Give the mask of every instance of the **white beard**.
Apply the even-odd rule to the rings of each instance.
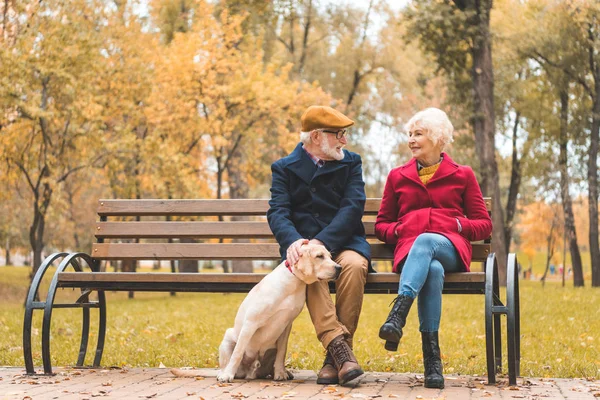
[[[330,157],[336,160],[340,161],[344,159],[345,155],[343,151],[343,147],[339,149],[336,148],[338,147],[331,147],[328,142],[327,140],[323,140],[320,147],[321,147],[321,151],[329,157]]]

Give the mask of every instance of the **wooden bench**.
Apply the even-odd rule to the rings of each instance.
[[[43,310],[42,341],[42,357],[44,373],[52,374],[50,351],[50,329],[53,310],[60,308],[81,308],[83,313],[82,336],[77,366],[83,365],[88,345],[91,308],[99,308],[99,330],[93,366],[99,367],[104,347],[107,313],[105,291],[224,292],[248,292],[265,274],[241,273],[152,273],[100,272],[101,262],[105,260],[280,260],[279,248],[264,217],[268,208],[268,200],[241,199],[237,200],[99,200],[98,211],[99,220],[93,227],[97,242],[93,244],[91,253],[55,253],[46,258],[33,279],[26,301],[23,336],[24,357],[27,373],[34,374],[31,341],[33,310]],[[473,243],[473,262],[483,262],[485,272],[447,273],[444,284],[444,293],[485,295],[485,321],[488,382],[492,384],[501,368],[501,314],[507,315],[507,340],[509,383],[514,384],[519,373],[520,353],[520,330],[518,276],[515,254],[509,255],[506,305],[500,300],[497,261],[490,249],[491,238],[481,243]],[[364,224],[372,249],[373,261],[393,260],[393,248],[378,241],[374,235],[374,220],[380,205],[380,199],[368,199],[365,208]],[[392,273],[369,274],[365,288],[366,293],[397,293],[399,275]],[[79,297],[74,303],[54,303],[58,288],[76,288],[82,290]],[[45,301],[37,301],[40,282],[50,267],[56,267]],[[204,217],[224,217],[247,216],[256,217],[251,221],[206,221]],[[172,239],[200,239],[203,243],[178,243]],[[250,239],[250,243],[225,243],[237,238]],[[190,217],[193,221],[171,221],[178,217]],[[142,243],[123,243],[122,239],[136,239]],[[91,301],[89,295],[97,291],[97,301]],[[491,210],[491,200],[486,198],[487,208]],[[142,221],[133,221],[133,217],[141,217]]]

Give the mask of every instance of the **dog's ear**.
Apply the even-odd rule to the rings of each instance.
[[[306,246],[302,245],[299,252],[300,257],[295,267],[300,273],[306,276],[311,274],[313,268],[311,246],[307,245]]]

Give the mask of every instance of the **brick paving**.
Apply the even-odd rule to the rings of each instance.
[[[57,368],[54,376],[24,376],[24,368],[0,367],[0,400],[11,400],[66,399],[81,400],[105,397],[111,399],[250,399],[302,399],[325,400],[352,399],[389,399],[393,398],[413,400],[419,399],[452,400],[483,399],[520,399],[543,400],[547,399],[576,400],[592,400],[600,398],[600,382],[579,379],[519,378],[517,387],[508,387],[506,379],[500,379],[497,385],[486,385],[486,379],[481,377],[446,375],[446,386],[444,390],[425,389],[422,385],[422,375],[407,373],[400,374],[392,373],[368,372],[347,387],[317,385],[315,371],[292,371],[296,379],[285,382],[276,382],[268,380],[257,380],[253,381],[237,380],[229,384],[219,384],[215,378],[217,371],[213,369],[197,369],[201,376],[194,378],[176,378],[165,368],[139,369],[75,369]]]

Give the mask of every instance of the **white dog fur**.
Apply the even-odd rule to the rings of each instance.
[[[306,285],[321,280],[329,280],[337,278],[341,270],[340,266],[334,262],[325,247],[320,245],[307,244],[302,246],[300,260],[291,268],[293,273],[282,263],[263,279],[251,290],[238,309],[233,328],[227,329],[219,349],[219,358],[220,370],[216,378],[221,382],[231,382],[234,378],[241,379],[267,378],[270,374],[274,380],[294,379],[292,374],[284,368],[288,340],[293,322],[304,306],[306,294]],[[194,371],[172,370],[176,376],[192,376]]]

